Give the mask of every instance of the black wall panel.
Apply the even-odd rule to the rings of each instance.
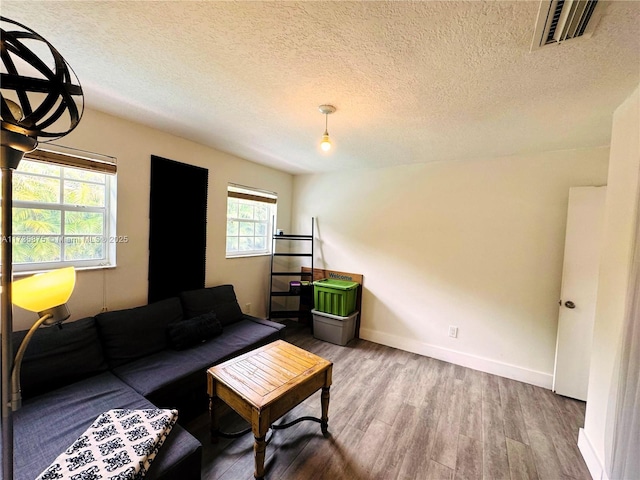
[[[208,169],[189,165],[155,156],[151,156],[150,223],[149,248],[148,299],[149,303],[178,295],[179,291],[203,288],[205,283]]]

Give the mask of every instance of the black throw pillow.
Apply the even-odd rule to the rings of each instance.
[[[209,339],[222,334],[222,327],[215,313],[209,312],[190,319],[171,323],[167,328],[168,337],[171,347],[177,350],[183,350],[195,345],[206,342]]]
[[[232,285],[228,284],[212,287],[182,292],[181,291],[180,296],[183,308],[185,318],[189,319],[208,312],[212,312],[216,314],[219,321],[224,326],[237,322],[243,319],[243,314],[239,305]]]

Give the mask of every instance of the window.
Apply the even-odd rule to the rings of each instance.
[[[268,255],[271,251],[271,244],[269,240],[272,229],[272,224],[276,211],[277,194],[230,184],[228,188],[227,211],[226,257],[232,257],[258,255]]]
[[[115,266],[115,247],[117,242],[126,242],[128,238],[115,236],[116,189],[115,163],[113,158],[90,155],[78,151],[46,145],[46,149],[40,149],[26,155],[13,175],[13,233],[10,240],[13,246],[13,267],[15,272],[48,270],[66,266],[85,267]]]

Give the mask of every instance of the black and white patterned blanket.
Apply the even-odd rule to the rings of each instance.
[[[101,414],[87,430],[35,480],[67,479],[72,480],[130,480],[143,478],[158,452],[177,420],[178,414],[177,410],[156,409],[141,410],[115,409]]]

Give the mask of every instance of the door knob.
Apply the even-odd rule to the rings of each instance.
[[[566,301],[564,305],[568,308],[571,309],[573,309],[577,306],[571,301]]]

